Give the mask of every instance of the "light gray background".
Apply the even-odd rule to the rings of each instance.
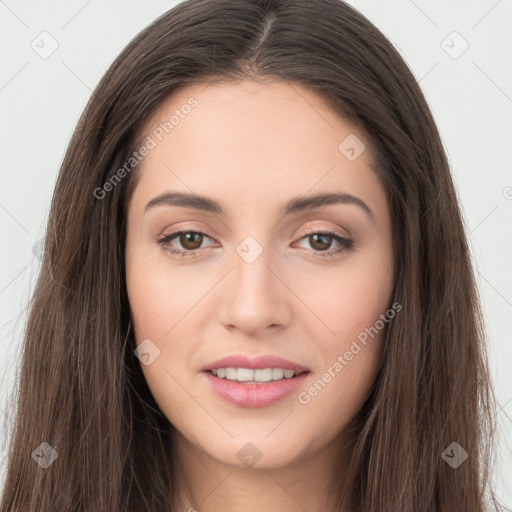
[[[512,0],[451,1],[403,0],[351,0],[350,4],[357,8],[385,33],[404,58],[419,81],[438,125],[452,168],[465,218],[487,325],[491,365],[500,410],[498,418],[501,437],[496,478],[499,498],[508,506],[512,505],[512,276],[512,30]],[[4,397],[12,388],[19,358],[25,310],[40,264],[33,247],[42,238],[57,173],[72,131],[93,89],[112,61],[135,35],[158,16],[179,2],[159,0],[50,0],[46,1],[0,0],[0,173],[0,258],[0,419],[12,417]],[[46,30],[58,44],[56,51],[44,60],[31,45],[51,48],[50,36],[39,36]],[[0,432],[1,472],[6,468],[6,436]],[[26,447],[28,456],[35,447]],[[4,481],[3,473],[0,477],[0,490]]]

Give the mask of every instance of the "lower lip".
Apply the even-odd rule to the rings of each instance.
[[[265,407],[273,404],[283,399],[301,387],[309,372],[304,372],[298,376],[292,378],[260,384],[246,384],[219,378],[213,375],[209,371],[204,372],[208,385],[222,398],[231,403],[242,407],[253,408]]]

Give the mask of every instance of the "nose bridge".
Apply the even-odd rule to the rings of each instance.
[[[244,238],[235,248],[232,260],[233,269],[228,280],[229,284],[222,291],[221,320],[226,326],[233,325],[245,331],[255,331],[274,324],[282,324],[287,321],[286,312],[288,308],[284,301],[285,298],[280,280],[274,275],[273,263],[275,259],[271,247],[270,236],[261,234],[257,235],[261,242],[251,235]]]
[[[233,282],[235,287],[235,294],[239,302],[247,301],[256,303],[269,298],[275,293],[275,277],[270,269],[273,259],[272,250],[270,246],[270,238],[266,236],[260,243],[254,236],[249,235],[241,241],[235,249]],[[263,235],[258,235],[259,240],[263,239]]]
[[[272,257],[271,250],[267,243],[259,250],[254,246],[254,242],[249,241],[241,244],[236,252],[240,260],[236,264],[236,269],[239,279],[248,282],[252,287],[261,288],[264,284],[268,285],[270,274],[269,268],[272,262]]]

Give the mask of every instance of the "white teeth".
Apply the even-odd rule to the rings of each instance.
[[[232,368],[228,369],[227,378],[231,380],[236,380],[240,382],[244,382],[253,381],[254,379],[254,370],[250,369],[242,368],[233,369],[234,371],[234,378],[232,378],[231,379],[229,370],[232,370],[230,369]]]
[[[278,380],[282,379],[284,374],[284,370],[280,368],[275,368],[273,369],[272,370],[272,379],[274,380]]]
[[[211,373],[219,378],[226,378],[227,380],[252,383],[263,383],[265,382],[282,380],[283,378],[288,379],[295,376],[294,370],[275,368],[258,369],[238,368],[228,367],[230,368],[222,368],[212,369]]]
[[[231,380],[236,380],[237,378],[237,369],[235,368],[226,368],[226,379]]]
[[[266,368],[268,369],[258,369],[254,370],[254,380],[260,382],[268,382],[273,380],[273,373],[271,368]]]

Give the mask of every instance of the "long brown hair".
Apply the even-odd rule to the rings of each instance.
[[[348,474],[340,475],[339,502],[350,491],[358,512],[396,511],[478,512],[499,506],[488,486],[494,446],[495,408],[484,347],[484,328],[462,219],[454,186],[440,136],[425,99],[411,71],[386,37],[356,9],[338,0],[187,0],[162,15],[128,44],[96,87],[71,139],[55,187],[46,234],[43,261],[27,319],[16,411],[1,507],[2,511],[176,511],[180,474],[172,447],[173,428],[153,399],[134,353],[135,344],[126,289],[124,260],[126,203],[137,181],[138,164],[103,194],[98,193],[139,148],[144,126],[161,103],[187,84],[225,81],[278,79],[300,84],[319,94],[333,109],[367,135],[375,160],[375,170],[388,194],[392,217],[396,282],[391,300],[404,306],[387,330],[381,362],[371,393],[351,426],[358,429]],[[455,441],[468,453],[468,459],[455,469],[441,455]],[[35,462],[34,450],[49,450],[47,442],[59,456],[47,469]]]

